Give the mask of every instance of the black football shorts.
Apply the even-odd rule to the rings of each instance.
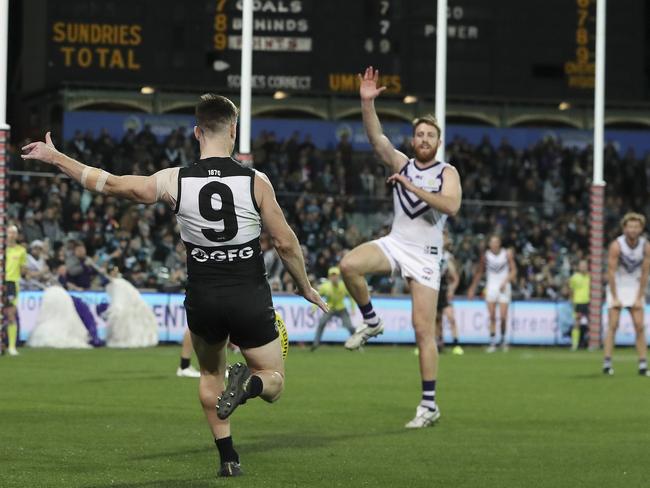
[[[259,347],[269,343],[279,337],[275,325],[275,315],[270,288],[265,280],[261,283],[231,288],[229,292],[224,293],[224,287],[216,288],[211,284],[188,283],[186,292],[185,305],[189,329],[208,343],[215,344],[230,337],[231,342],[244,349]]]

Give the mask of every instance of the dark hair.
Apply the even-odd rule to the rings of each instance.
[[[439,125],[435,117],[431,114],[427,114],[414,119],[412,123],[413,133],[415,136],[415,131],[418,126],[423,123],[432,126],[437,130],[439,139],[441,136],[441,130]]]
[[[210,132],[218,132],[224,129],[229,125],[237,121],[238,114],[238,110],[232,101],[225,97],[219,95],[207,93],[201,96],[199,102],[196,107],[195,113],[197,124],[202,130]]]

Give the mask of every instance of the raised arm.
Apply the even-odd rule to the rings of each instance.
[[[110,196],[128,199],[136,202],[150,204],[157,201],[156,177],[152,176],[138,176],[134,175],[116,176],[102,169],[86,165],[58,151],[53,144],[50,132],[46,132],[45,142],[34,142],[23,147],[22,158],[26,160],[31,159],[39,160],[54,166],[87,189]]]
[[[273,244],[285,267],[292,277],[297,289],[297,293],[310,302],[320,307],[323,311],[327,312],[328,308],[316,290],[312,288],[306,273],[304,260],[300,244],[295,234],[288,224],[281,209],[278,205],[272,185],[266,176],[260,172],[256,172],[254,187],[255,197],[261,212],[262,222],[271,237]]]
[[[618,265],[620,254],[620,247],[617,241],[615,241],[610,244],[608,252],[608,283],[611,295],[613,299],[613,305],[616,307],[620,307],[620,302],[617,295],[617,292],[615,276]]]
[[[460,178],[456,169],[452,166],[448,166],[442,171],[443,183],[440,192],[432,193],[416,186],[412,183],[406,175],[397,173],[390,176],[387,181],[393,183],[400,184],[431,207],[445,214],[452,216],[456,215],[460,208],[462,197],[462,190],[460,182]]]
[[[363,75],[359,75],[362,116],[365,130],[370,143],[382,162],[390,168],[392,172],[399,172],[408,160],[407,156],[395,149],[390,141],[383,133],[381,125],[374,106],[374,100],[386,87],[377,87],[379,76],[379,71],[368,66]]]
[[[468,290],[468,298],[474,298],[475,294],[475,290],[479,282],[485,271],[485,265],[486,267],[485,259],[485,255],[482,255],[476,272],[470,286]]]

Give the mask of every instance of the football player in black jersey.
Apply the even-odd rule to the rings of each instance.
[[[164,201],[176,211],[182,239],[187,249],[188,281],[185,304],[194,347],[199,361],[201,375],[199,389],[201,403],[220,455],[222,477],[242,474],[238,455],[233,446],[228,417],[238,405],[258,396],[269,402],[277,400],[282,393],[284,382],[284,365],[270,289],[267,281],[259,240],[262,225],[271,237],[275,248],[294,280],[297,293],[327,312],[327,307],[308,280],[300,245],[276,200],[272,185],[264,174],[246,167],[231,157],[235,144],[238,110],[226,97],[208,94],[202,96],[196,108],[197,125],[194,134],[200,145],[200,159],[188,167],[164,169],[151,176],[113,175],[101,169],[85,165],[56,150],[48,131],[43,142],[34,142],[23,147],[23,160],[36,159],[52,165],[91,191],[146,204]],[[226,348],[229,338],[239,345],[247,364],[236,363],[230,371],[228,384],[225,388]]]

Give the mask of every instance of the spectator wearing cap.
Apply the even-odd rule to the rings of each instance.
[[[328,271],[328,278],[318,288],[319,293],[326,301],[330,311],[322,315],[317,326],[315,337],[310,350],[314,351],[319,347],[323,332],[325,327],[330,320],[335,317],[340,318],[342,325],[352,334],[355,330],[352,325],[349,313],[345,306],[344,300],[347,296],[350,304],[350,308],[354,310],[354,303],[343,281],[340,276],[340,269],[337,267],[331,267]],[[313,315],[316,310],[316,307],[313,307],[309,313]]]

